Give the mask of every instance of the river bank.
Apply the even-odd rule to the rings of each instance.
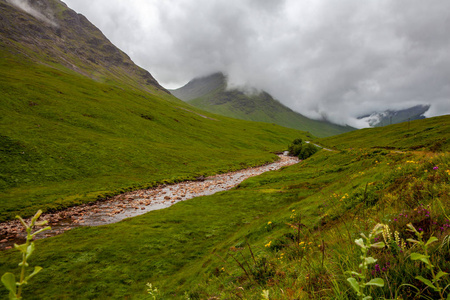
[[[136,216],[155,210],[166,208],[178,202],[231,189],[246,179],[272,170],[276,170],[282,167],[294,164],[298,162],[298,158],[284,155],[280,155],[280,160],[266,165],[208,177],[198,181],[189,181],[168,185],[162,185],[151,189],[128,192],[105,200],[73,207],[55,213],[43,214],[39,220],[47,220],[52,229],[44,232],[37,236],[38,239],[57,235],[76,227],[85,226],[96,226],[114,223],[118,222],[124,219]],[[18,220],[0,223],[0,249],[8,249],[12,247],[14,243],[23,243],[25,235],[22,226]]]

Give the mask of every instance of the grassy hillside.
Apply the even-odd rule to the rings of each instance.
[[[333,152],[321,151],[299,164],[247,180],[234,190],[179,203],[167,209],[153,212],[112,225],[72,230],[61,236],[39,241],[31,265],[39,265],[45,268],[24,291],[29,299],[142,299],[146,298],[145,283],[150,282],[159,289],[158,299],[259,299],[264,290],[273,299],[357,299],[347,279],[352,276],[349,271],[360,272],[361,251],[354,241],[360,238],[360,232],[368,235],[378,222],[390,227],[390,248],[372,248],[367,255],[378,260],[376,264],[369,265],[365,280],[382,277],[385,283],[383,287],[366,287],[365,293],[375,298],[410,299],[421,296],[438,300],[439,294],[414,277],[432,278],[431,271],[424,267],[424,262],[411,260],[411,253],[423,253],[423,249],[408,241],[405,247],[400,241],[415,237],[405,224],[412,223],[423,235],[425,242],[432,234],[439,240],[426,248],[435,267],[446,272],[450,270],[448,245],[450,201],[450,157],[448,151],[408,151],[394,145],[392,150],[365,148]],[[18,254],[13,250],[0,253],[0,273],[17,268]],[[435,124],[445,126],[446,118],[421,120],[411,133],[418,135],[434,120]],[[364,135],[355,144],[372,143],[382,146],[387,142],[382,139],[374,143],[371,135]],[[450,283],[449,277],[444,275],[439,281],[441,288]],[[399,245],[395,243],[394,231],[398,231]],[[343,143],[347,137],[342,136],[342,141],[336,138],[336,144]],[[385,241],[380,233],[377,241]],[[415,285],[417,289],[403,284]]]
[[[114,83],[120,85],[126,85],[127,87],[150,92],[161,91],[168,93],[152,76],[149,72],[135,65],[127,55],[115,46],[104,36],[102,32],[91,23],[82,15],[77,13],[69,8],[61,0],[22,1],[27,3],[30,11],[34,11],[33,15],[22,10],[4,0],[0,0],[0,10],[1,14],[0,27],[1,45],[13,55],[24,56],[29,60],[58,69],[64,70],[69,69],[74,72],[90,78],[99,82]]]
[[[419,120],[378,128],[363,129],[338,136],[321,139],[317,140],[317,142],[329,147],[333,147],[342,150],[352,148],[369,148],[407,150],[450,151],[450,115],[437,117],[423,120]]]
[[[33,214],[37,209],[52,210],[91,201],[128,190],[152,186],[159,183],[179,181],[264,163],[276,159],[274,152],[283,150],[290,140],[305,133],[270,124],[247,122],[216,116],[210,117],[172,96],[155,81],[148,72],[134,65],[125,54],[116,48],[86,19],[72,11],[59,1],[51,0],[32,3],[52,12],[49,17],[60,25],[55,27],[24,12],[1,0],[0,45],[0,221],[11,219],[17,214],[27,216]]]
[[[318,137],[323,137],[335,135],[354,130],[354,128],[341,126],[327,122],[314,120],[308,118],[300,114],[295,112],[274,99],[268,93],[259,91],[245,92],[238,89],[227,89],[226,77],[221,73],[217,73],[206,77],[198,78],[191,81],[183,87],[175,90],[170,90],[172,94],[194,106],[210,112],[239,119],[272,123],[291,128],[307,131]]]
[[[159,291],[155,299],[262,299],[330,299],[357,299],[365,296],[357,296],[350,283],[360,288],[361,294],[388,299],[446,299],[450,292],[450,192],[449,115],[381,128],[358,131],[320,140],[317,142],[338,151],[322,151],[296,165],[249,179],[233,190],[180,202],[168,208],[106,226],[74,229],[56,237],[36,241],[36,249],[28,262],[31,268],[38,265],[45,268],[24,287],[23,299],[148,299],[146,283],[151,282]],[[170,95],[144,73],[101,39],[99,52],[83,40],[94,30],[84,30],[87,21],[55,0],[32,2],[52,8],[56,20],[64,23],[59,34],[77,41],[76,47],[66,49],[55,28],[14,9],[4,1],[0,0],[1,17],[0,22],[0,219],[7,220],[17,214],[30,215],[38,209],[57,209],[124,191],[226,171],[274,160],[273,152],[285,149],[294,138],[310,139],[306,133],[271,124],[242,121],[209,114],[191,107]],[[18,278],[20,256],[16,248],[0,252],[0,273],[13,272]],[[378,232],[370,241],[376,245],[362,254],[361,232],[367,237],[378,222],[384,224],[384,236]],[[0,298],[7,298],[7,290],[1,285]],[[361,256],[366,257],[367,269],[361,267]],[[97,64],[84,58],[90,52]]]
[[[135,189],[160,183],[177,181],[267,162],[274,159],[273,152],[283,150],[288,142],[303,133],[269,124],[246,122],[217,117],[209,119],[195,113],[195,109],[183,110],[188,106],[175,98],[168,101],[158,95],[104,83],[99,83],[78,74],[28,62],[3,50],[0,62],[0,90],[2,95],[0,111],[1,153],[0,198],[0,220],[13,217],[18,213],[28,215],[34,212],[37,208],[54,209],[87,201],[129,189]]]

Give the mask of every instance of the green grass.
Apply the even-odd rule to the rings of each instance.
[[[388,224],[405,239],[411,236],[406,230],[406,221],[422,227],[428,235],[438,235],[440,246],[450,229],[437,231],[438,227],[449,223],[440,207],[439,200],[449,212],[450,157],[448,152],[434,153],[413,151],[399,152],[380,149],[360,149],[337,152],[321,151],[299,164],[246,180],[234,190],[179,203],[167,209],[150,213],[112,225],[92,228],[80,228],[56,237],[37,242],[37,250],[29,264],[43,266],[44,270],[24,292],[31,299],[70,299],[74,297],[81,299],[139,299],[145,297],[145,283],[150,282],[160,290],[164,299],[183,299],[186,291],[192,299],[229,298],[260,299],[261,290],[268,290],[273,297],[281,299],[304,298],[328,298],[355,299],[346,280],[348,270],[358,271],[359,251],[353,241],[363,232],[367,233],[378,222]],[[368,290],[374,295],[389,298],[394,288],[406,283],[422,286],[413,278],[418,275],[428,276],[427,270],[405,257],[386,249],[378,252],[370,252],[384,268],[387,262],[394,264],[382,276],[388,276],[390,287]],[[0,273],[14,269],[18,254],[11,250],[0,254]],[[434,247],[431,251],[433,261],[444,271],[450,269],[448,253]],[[297,223],[302,223],[299,240],[309,245],[305,250],[297,247]],[[431,218],[417,212],[422,204],[432,212]],[[249,278],[232,257],[233,256],[252,274]],[[410,289],[400,292],[404,299],[415,293]],[[321,246],[323,241],[325,247],[323,267]],[[251,257],[247,244],[251,246],[256,262]],[[423,293],[433,297],[434,293],[426,289]],[[409,214],[408,218],[400,219],[402,214]],[[449,283],[445,277],[443,283]]]
[[[240,121],[213,115],[214,120],[202,117],[194,108],[163,92],[150,94],[144,90],[140,91],[123,83],[101,83],[63,68],[59,69],[30,62],[3,50],[0,62],[0,92],[1,96],[0,119],[0,199],[0,221],[11,219],[17,214],[29,216],[39,208],[46,210],[58,209],[129,190],[152,186],[159,183],[179,181],[265,163],[275,159],[274,152],[284,150],[291,140],[306,133],[269,124]],[[189,112],[181,108],[189,108]]]
[[[408,122],[387,126],[380,128],[373,128],[363,129],[333,137],[324,138],[315,141],[326,146],[342,150],[348,149],[371,148],[377,148],[403,150],[426,150],[435,152],[438,151],[450,151],[450,115],[443,116]]]

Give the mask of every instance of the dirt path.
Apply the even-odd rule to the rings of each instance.
[[[309,141],[306,141],[304,142],[309,144],[310,143],[316,146],[317,147],[321,148],[326,151],[336,152],[336,150],[332,150],[332,149],[325,148],[317,144],[313,143]]]
[[[118,222],[124,219],[140,215],[150,211],[166,208],[178,202],[196,197],[213,194],[217,192],[228,190],[236,186],[247,178],[259,175],[265,172],[279,169],[284,166],[292,165],[298,162],[298,158],[280,155],[280,160],[263,166],[246,169],[205,178],[203,181],[189,181],[171,185],[163,185],[152,189],[144,190],[140,190],[119,195],[105,201],[86,204],[74,207],[52,214],[45,214],[41,216],[40,220],[48,220],[52,230],[44,232],[35,238],[43,238],[60,234],[75,227],[86,226],[96,226]],[[21,243],[25,240],[22,226],[18,220],[0,223],[0,249],[8,249],[12,247],[14,243]]]

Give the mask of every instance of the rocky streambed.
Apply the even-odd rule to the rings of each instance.
[[[292,165],[300,161],[295,157],[281,155],[278,161],[266,165],[208,177],[198,181],[190,181],[169,185],[162,185],[151,189],[134,191],[115,196],[107,200],[82,205],[66,209],[55,213],[43,214],[39,220],[47,220],[52,229],[44,232],[35,238],[43,238],[60,234],[75,227],[86,226],[96,226],[114,223],[124,219],[140,215],[150,211],[166,208],[180,201],[213,194],[217,192],[228,190],[236,186],[247,178],[259,175],[265,172],[279,169],[284,166]],[[8,249],[12,247],[14,243],[23,243],[25,236],[22,226],[18,220],[0,223],[0,249]]]

